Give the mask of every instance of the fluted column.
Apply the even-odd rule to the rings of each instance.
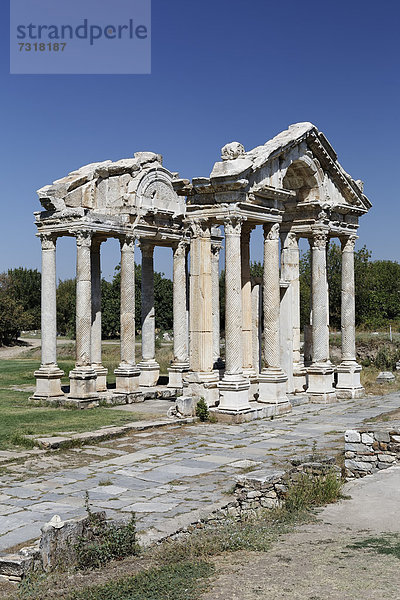
[[[154,245],[143,240],[140,245],[142,254],[141,293],[142,295],[142,359],[138,366],[140,370],[140,386],[151,387],[156,386],[159,376],[159,366],[155,359],[155,319],[154,296]]]
[[[313,401],[330,402],[336,399],[333,383],[333,368],[329,358],[329,303],[327,277],[326,249],[328,237],[327,230],[315,230],[312,239],[312,280],[311,284],[312,290],[312,363],[308,370],[308,380],[309,386],[307,390]]]
[[[364,396],[364,390],[360,382],[360,378],[361,366],[357,364],[356,359],[355,314],[355,288],[354,265],[354,248],[357,237],[353,235],[342,238],[342,281],[341,304],[341,322],[342,344],[342,361],[340,365],[337,369],[338,375],[338,380],[336,388],[338,398],[354,398]]]
[[[198,398],[203,397],[209,406],[213,406],[218,400],[218,390],[216,386],[218,377],[213,368],[213,331],[212,298],[211,233],[208,221],[200,218],[192,220],[190,225],[192,234],[190,245],[189,312],[190,334],[189,352],[190,358],[190,372],[185,378],[188,382],[190,394]]]
[[[100,249],[102,240],[96,238],[92,240],[91,255],[91,268],[92,290],[92,317],[91,340],[91,354],[92,366],[97,375],[96,386],[97,391],[107,391],[107,385],[106,379],[108,370],[102,364],[102,336],[101,293],[101,272]]]
[[[282,355],[286,354],[286,362],[281,364],[289,378],[288,391],[292,393],[304,391],[306,382],[306,371],[301,360],[300,349],[300,289],[299,266],[299,249],[297,235],[292,231],[288,230],[281,233],[281,276],[283,280],[289,283],[289,287],[284,293],[281,305],[281,339]]]
[[[135,262],[134,258],[135,238],[127,235],[120,240],[121,252],[121,284],[120,329],[121,361],[119,367],[115,370],[116,380],[116,392],[124,394],[133,394],[138,391],[139,383],[139,370],[135,363]]]
[[[187,241],[181,240],[173,249],[173,336],[174,360],[169,370],[169,387],[180,388],[183,386],[183,378],[182,374],[189,370],[188,347],[187,316],[186,269],[186,263]]]
[[[56,237],[51,234],[44,233],[39,235],[41,241],[42,253],[41,294],[41,366],[34,374],[36,378],[36,390],[33,398],[55,398],[63,396],[61,389],[61,378],[65,373],[59,369],[57,364],[56,349],[57,326],[56,321]]]
[[[213,363],[214,369],[218,370],[223,368],[224,364],[221,359],[220,354],[220,312],[219,277],[219,261],[221,246],[220,244],[212,244],[211,247],[212,254],[211,255],[212,283],[212,311],[213,333]]]
[[[241,265],[241,239],[242,219],[238,217],[226,218],[224,222],[225,236],[225,373],[223,379],[219,384],[221,396],[219,410],[231,412],[238,412],[250,409],[249,402],[249,391],[250,383],[243,375],[243,348],[242,325],[242,288]]]
[[[263,288],[264,334],[264,366],[259,378],[259,401],[270,404],[281,405],[280,410],[291,409],[286,394],[286,388],[287,376],[281,368],[280,357],[280,284],[279,261],[279,223],[269,223],[264,225],[264,255]]]
[[[76,364],[74,369],[70,373],[70,391],[69,398],[73,400],[83,400],[92,398],[97,396],[96,389],[96,373],[92,367],[91,354],[92,297],[91,290],[91,254],[92,232],[88,230],[82,230],[76,233],[77,254],[76,273]]]

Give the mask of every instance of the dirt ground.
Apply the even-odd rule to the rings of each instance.
[[[349,598],[353,600],[372,600],[381,597],[400,599],[400,560],[392,556],[377,554],[366,549],[352,549],[347,546],[368,536],[367,532],[353,532],[337,526],[324,523],[302,525],[293,532],[283,535],[267,553],[250,552],[230,554],[215,558],[215,564],[219,574],[210,581],[209,591],[203,596],[202,600],[343,600]]]

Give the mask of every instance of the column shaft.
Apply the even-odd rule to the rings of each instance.
[[[243,371],[242,306],[241,256],[241,221],[225,222],[225,347],[226,359],[225,372],[225,376],[232,376],[241,378]]]
[[[74,369],[70,373],[70,389],[69,400],[72,402],[90,402],[93,398],[97,396],[96,387],[96,373],[92,367],[91,362],[91,336],[92,318],[91,269],[91,253],[92,231],[82,230],[76,233],[77,252],[76,275],[76,364]]]
[[[246,376],[254,376],[255,372],[253,364],[252,315],[251,287],[250,266],[250,235],[253,227],[246,224],[242,227],[241,246],[241,265],[242,287],[242,332],[243,354],[243,369]]]
[[[92,241],[91,256],[91,272],[92,294],[92,318],[91,341],[91,354],[92,366],[97,375],[96,386],[97,391],[107,391],[107,383],[106,379],[108,370],[102,366],[102,324],[101,301],[101,271],[100,252],[101,240],[95,239]]]
[[[338,381],[337,379],[336,393],[338,398],[358,398],[364,396],[364,389],[360,381],[361,366],[357,364],[356,359],[355,313],[355,288],[354,265],[354,247],[357,236],[353,235],[342,239],[342,278],[341,311],[342,351],[342,362],[337,368]]]
[[[341,304],[341,319],[342,341],[342,361],[356,361],[355,320],[355,290],[354,267],[354,252],[355,236],[346,239],[342,245],[342,281]]]
[[[42,249],[41,299],[41,341],[42,365],[56,365],[57,361],[56,356],[56,338],[57,334],[56,311],[56,239],[48,235],[41,235]]]
[[[279,261],[279,223],[269,223],[264,225],[264,254],[263,287],[264,335],[264,366],[259,378],[259,401],[269,404],[279,405],[276,410],[280,412],[286,412],[292,408],[286,396],[287,376],[281,368],[280,355],[280,284]]]
[[[159,377],[159,366],[155,359],[155,319],[154,296],[154,245],[143,241],[141,242],[142,260],[141,286],[142,300],[142,359],[138,366],[141,370],[140,381],[141,386],[151,387],[156,385]]]
[[[121,282],[120,329],[121,361],[119,367],[115,370],[116,380],[116,393],[131,394],[137,392],[139,385],[139,371],[135,363],[135,262],[134,258],[135,238],[132,236],[126,236],[120,241],[121,249]]]
[[[313,364],[318,363],[325,363],[329,361],[329,306],[327,290],[327,275],[326,250],[327,236],[325,232],[314,234],[312,249],[312,341],[313,351],[312,360]]]
[[[56,353],[56,338],[57,334],[56,315],[56,238],[50,234],[40,234],[42,249],[41,297],[41,366],[34,374],[36,381],[36,388],[33,398],[48,399],[62,397],[63,395],[61,388],[61,378],[65,373],[58,368]]]
[[[311,283],[312,291],[312,363],[308,370],[308,387],[307,392],[313,401],[322,402],[331,402],[336,400],[336,395],[333,386],[334,371],[329,358],[329,298],[328,291],[326,250],[328,234],[326,230],[315,230],[313,235],[311,251],[312,255],[312,279]]]
[[[87,367],[91,365],[91,317],[92,313],[91,298],[91,233],[86,231],[81,231],[76,235],[77,243],[76,288],[76,367]]]
[[[212,311],[213,333],[213,365],[215,369],[220,369],[224,367],[220,357],[220,312],[219,277],[219,259],[221,247],[219,244],[212,244],[211,266],[212,270]]]
[[[241,252],[241,239],[242,217],[234,217],[225,220],[224,226],[225,232],[225,371],[223,379],[219,382],[220,398],[219,410],[222,412],[237,413],[250,410],[249,397],[250,382],[243,375],[242,299]]]

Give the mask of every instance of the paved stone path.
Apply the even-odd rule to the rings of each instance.
[[[125,437],[100,443],[99,445],[34,455],[22,464],[14,464],[2,475],[0,490],[0,551],[40,536],[40,527],[56,513],[65,519],[84,514],[85,492],[89,493],[92,508],[106,510],[109,516],[128,516],[131,511],[137,512],[138,530],[146,532],[146,540],[156,539],[194,521],[201,511],[209,511],[229,501],[229,491],[233,484],[235,475],[245,470],[267,466],[284,466],[290,457],[308,452],[316,442],[319,450],[341,450],[343,446],[343,432],[378,414],[400,407],[400,393],[386,396],[347,401],[329,405],[305,404],[294,408],[291,414],[272,420],[262,420],[240,425],[204,424],[181,426],[130,434]]]

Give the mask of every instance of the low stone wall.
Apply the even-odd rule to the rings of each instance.
[[[400,460],[400,429],[381,429],[373,430],[369,429],[351,430],[345,431],[345,468],[347,477],[361,477],[389,467]]]

